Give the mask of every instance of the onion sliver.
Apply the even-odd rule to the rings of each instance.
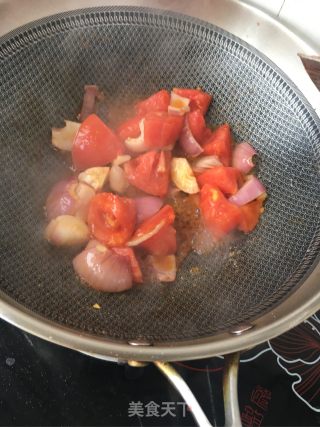
[[[202,153],[203,149],[197,141],[192,134],[191,129],[190,129],[187,117],[185,117],[184,124],[179,141],[181,147],[187,155],[191,156],[192,157],[196,157]]]
[[[191,166],[193,171],[196,173],[200,173],[204,172],[208,169],[210,169],[215,166],[222,166],[222,164],[217,155],[210,155],[209,156],[205,156],[197,158],[196,160],[192,162]]]
[[[147,196],[143,197],[138,197],[134,199],[136,204],[137,214],[137,223],[139,224],[141,223],[152,216],[159,211],[162,206],[163,206],[163,201],[161,198],[157,197],[150,196]]]
[[[234,150],[233,155],[232,165],[240,171],[246,174],[247,173],[254,167],[254,164],[252,159],[254,155],[258,154],[257,153],[253,147],[247,142],[243,142],[241,143],[236,145]]]
[[[254,200],[266,192],[266,190],[262,183],[254,176],[252,175],[238,191],[238,192],[229,198],[230,202],[238,206],[242,206]]]

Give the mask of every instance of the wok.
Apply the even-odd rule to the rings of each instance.
[[[0,77],[0,246],[0,316],[27,331],[65,346],[100,357],[140,361],[153,361],[172,378],[176,375],[164,361],[191,359],[231,353],[253,346],[286,331],[305,319],[320,307],[319,279],[320,215],[320,121],[302,94],[274,64],[245,42],[208,23],[182,15],[152,9],[129,7],[107,7],[74,11],[49,17],[18,29],[0,39],[1,72]],[[62,253],[48,246],[42,237],[44,222],[43,207],[47,193],[57,178],[70,173],[67,163],[50,147],[50,129],[63,123],[64,118],[75,119],[80,105],[84,85],[93,83],[102,87],[110,100],[126,97],[133,98],[147,96],[160,88],[200,86],[215,97],[207,118],[211,124],[230,122],[236,140],[249,140],[259,153],[258,175],[267,187],[268,198],[260,224],[254,232],[239,241],[208,256],[188,255],[174,284],[137,287],[123,294],[102,294],[81,285],[73,272],[69,253]],[[236,369],[225,387],[235,395]],[[93,310],[94,303],[99,303],[101,310]],[[237,415],[232,406],[231,415]]]

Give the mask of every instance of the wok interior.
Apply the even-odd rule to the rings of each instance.
[[[36,32],[31,26],[25,33],[2,41],[0,48],[1,65],[0,86],[1,111],[0,128],[0,234],[1,238],[0,279],[1,291],[32,311],[60,324],[85,332],[121,340],[142,338],[154,342],[167,342],[210,336],[258,316],[278,303],[303,280],[315,259],[319,245],[319,211],[320,191],[319,162],[319,128],[304,100],[277,71],[255,52],[223,31],[196,20],[129,8],[74,13],[39,24]],[[229,122],[236,140],[250,140],[258,152],[260,159],[259,176],[267,188],[269,197],[260,224],[252,234],[231,246],[227,243],[218,251],[208,256],[190,255],[184,263],[175,282],[171,284],[138,286],[128,292],[117,294],[98,293],[81,284],[75,276],[71,264],[72,254],[51,248],[42,237],[44,222],[43,206],[50,187],[61,178],[71,173],[66,159],[50,147],[50,129],[63,123],[64,118],[75,119],[81,103],[84,84],[98,84],[111,100],[122,97],[146,96],[160,88],[185,87],[201,87],[215,97],[207,117],[211,124]],[[92,306],[98,302],[102,309],[96,311]]]

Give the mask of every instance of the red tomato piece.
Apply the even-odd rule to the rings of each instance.
[[[197,141],[197,142],[201,142],[203,139],[205,133],[206,127],[206,125],[204,117],[202,113],[199,109],[197,109],[187,114],[187,118],[189,126],[190,129],[192,134]]]
[[[170,115],[164,112],[160,112],[156,113],[150,113],[146,115],[144,123],[144,140],[145,146],[154,149],[158,149],[162,148],[166,146],[173,145],[178,139],[182,130],[184,120],[183,116],[175,115]]]
[[[212,135],[212,130],[210,128],[206,127],[203,133],[202,142],[201,140],[202,144],[206,144],[204,143],[208,142]]]
[[[139,263],[136,257],[133,249],[128,247],[124,247],[126,248],[113,248],[113,251],[118,255],[126,257],[130,264],[131,269],[132,273],[133,281],[138,283],[142,283],[143,282],[143,278]]]
[[[150,151],[135,158],[125,163],[124,168],[127,178],[130,184],[149,194],[156,196],[163,197],[165,196],[168,190],[170,175],[170,171],[171,153],[162,151],[158,152],[154,151]]]
[[[216,129],[212,132],[210,137],[204,142],[203,147],[205,155],[217,155],[225,167],[226,166],[230,166],[231,162],[232,154],[232,137],[230,128],[228,124],[223,124]]]
[[[175,214],[173,209],[170,205],[166,205],[160,209],[157,213],[150,218],[143,222],[136,230],[134,234],[128,243],[129,246],[134,246],[139,245],[143,242],[154,236],[164,228],[172,224],[175,218]]]
[[[145,241],[140,244],[139,246],[147,251],[151,254],[157,256],[164,256],[172,254],[175,254],[177,250],[176,231],[172,225],[170,225],[163,228],[156,234],[152,237]]]
[[[190,100],[190,110],[193,111],[199,108],[203,115],[205,115],[207,111],[212,100],[212,96],[209,94],[199,89],[173,88],[173,92],[183,97],[189,98]]]
[[[221,190],[224,194],[231,195],[235,194],[238,190],[238,185],[240,174],[238,170],[232,167],[215,166],[199,175],[197,178],[198,182],[201,187],[207,184],[214,186]]]
[[[168,91],[166,90],[160,90],[146,99],[139,102],[135,105],[135,109],[137,114],[140,115],[144,115],[149,112],[163,111],[167,112],[170,101],[170,95]]]
[[[124,141],[128,138],[135,138],[139,137],[140,133],[140,128],[139,124],[143,117],[139,115],[134,117],[127,120],[118,126],[117,130],[117,134],[122,141]]]
[[[123,153],[123,147],[121,142],[117,136],[99,117],[94,114],[91,114],[83,121],[73,143],[72,152],[72,157],[74,166],[77,170],[81,170],[96,166],[103,166],[115,159],[118,155]]]
[[[238,227],[242,218],[242,214],[239,207],[229,202],[218,188],[205,184],[202,188],[200,194],[200,207],[205,224],[215,237],[220,238]]]
[[[238,229],[245,233],[249,233],[255,228],[259,221],[260,215],[264,212],[263,203],[265,199],[265,194],[257,199],[241,207],[240,208],[242,213],[242,217]]]
[[[99,241],[109,247],[123,246],[130,238],[134,231],[136,222],[136,211],[135,202],[128,198],[118,196],[111,193],[100,193],[93,197],[90,203],[88,215],[88,224],[91,230],[92,235]]]

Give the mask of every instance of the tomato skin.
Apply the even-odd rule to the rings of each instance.
[[[242,216],[238,229],[242,232],[247,233],[251,232],[255,228],[259,221],[260,217],[263,212],[263,203],[265,199],[265,196],[260,196],[259,198],[245,205],[240,207]]]
[[[200,194],[200,207],[205,224],[215,237],[220,238],[222,237],[231,231],[236,229],[240,223],[242,218],[242,214],[239,207],[229,202],[218,188],[205,184],[202,188]]]
[[[129,261],[132,273],[133,281],[137,283],[141,283],[143,282],[143,278],[139,263],[136,257],[133,249],[128,247],[119,248],[121,247],[116,247],[112,249],[118,255],[126,257]]]
[[[122,154],[124,150],[121,142],[117,136],[99,117],[94,114],[91,114],[83,121],[73,143],[72,152],[72,157],[74,166],[77,170],[81,170],[96,166],[103,166],[115,159],[117,155]]]
[[[173,208],[169,205],[165,205],[154,215],[146,220],[141,224],[139,226],[136,230],[130,241],[140,240],[141,237],[145,236],[150,233],[156,228],[160,226],[159,231],[173,223],[175,219],[175,214]]]
[[[127,120],[118,127],[117,134],[123,143],[127,138],[137,138],[141,135],[140,124],[141,120],[144,119],[144,141],[147,148],[154,149],[160,149],[166,146],[173,145],[179,138],[183,125],[183,116],[170,115],[166,112],[148,112],[145,116],[139,115]]]
[[[210,128],[206,127],[203,133],[202,142],[201,140],[202,144],[206,144],[204,143],[208,142],[212,135],[212,130]]]
[[[127,178],[130,184],[147,193],[156,196],[163,197],[167,194],[170,177],[170,171],[171,153],[162,151],[158,152],[154,151],[150,151],[135,158],[125,163],[124,168]]]
[[[175,88],[174,87],[173,92],[180,96],[185,97],[190,99],[190,110],[193,111],[197,109],[201,111],[203,115],[205,115],[207,111],[212,100],[212,96],[205,92],[200,89]]]
[[[168,255],[175,254],[177,250],[176,231],[172,225],[169,225],[164,227],[155,235],[142,243],[138,246],[144,249],[149,253],[156,256],[164,256]]]
[[[203,139],[205,133],[206,127],[206,125],[204,117],[202,113],[199,109],[197,109],[187,114],[187,118],[190,130],[195,139],[200,143]]]
[[[203,143],[204,155],[217,155],[224,166],[230,166],[232,157],[232,137],[230,127],[228,124],[223,124],[216,129],[212,132],[210,137]]]
[[[141,119],[142,121],[143,116],[139,115],[137,115],[127,120],[119,125],[117,129],[117,134],[121,140],[122,141],[124,142],[127,138],[135,138],[139,137],[140,133],[140,126],[139,126]]]
[[[146,115],[144,123],[144,141],[147,148],[154,149],[160,149],[166,146],[173,145],[178,139],[182,130],[184,120],[183,116],[174,115],[170,115],[164,112],[159,112],[157,113],[150,113]]]
[[[138,115],[144,115],[150,112],[163,111],[167,112],[170,101],[170,95],[168,91],[163,89],[155,93],[146,99],[139,102],[135,106],[135,110]]]
[[[123,246],[129,239],[134,232],[136,221],[136,210],[135,203],[133,200],[115,195],[111,193],[99,193],[91,200],[88,215],[88,224],[91,230],[92,235],[99,241],[109,247]]]
[[[224,194],[231,195],[235,194],[238,190],[238,185],[240,174],[238,170],[232,167],[215,166],[210,169],[204,172],[197,177],[197,181],[201,187],[207,184],[214,186],[221,190]]]

